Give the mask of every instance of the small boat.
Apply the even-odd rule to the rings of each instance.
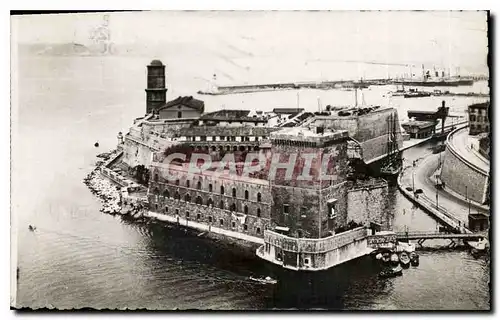
[[[398,264],[399,264],[399,255],[398,257],[397,253],[392,253],[390,257],[390,259],[391,263],[395,265]]]
[[[411,260],[408,254],[409,253],[402,251],[399,256],[399,260],[401,264],[402,267],[407,268],[410,266]]]
[[[402,269],[402,267],[398,265],[396,267],[384,270],[379,273],[379,277],[382,278],[388,278],[393,277],[400,276],[403,274]]]
[[[263,284],[276,284],[277,282],[277,280],[275,280],[268,276],[264,278],[257,278],[250,276],[249,279]]]
[[[31,225],[29,225],[29,231],[34,232],[36,229],[37,228]]]
[[[94,145],[95,147],[99,147],[99,143],[97,141]]]
[[[410,255],[410,262],[412,266],[418,266],[419,264],[419,255],[415,252],[411,252]]]
[[[382,260],[385,264],[386,263],[390,262],[390,253],[388,252],[386,252],[382,254]]]

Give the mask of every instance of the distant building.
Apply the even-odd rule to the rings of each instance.
[[[489,115],[488,116],[489,110],[489,100],[488,102],[482,103],[473,104],[468,107],[469,123],[469,135],[475,135],[486,132],[489,132],[490,128]]]
[[[436,123],[432,121],[408,121],[410,122],[403,123],[402,126],[405,131],[405,132],[409,134],[410,138],[421,139],[430,137],[435,133]]]
[[[187,96],[185,97],[179,97],[174,100],[170,101],[157,109],[157,112],[160,120],[163,119],[171,119],[194,118],[199,118],[204,111],[204,102],[196,99],[191,96]]]

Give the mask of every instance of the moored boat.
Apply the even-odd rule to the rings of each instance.
[[[415,252],[411,252],[410,255],[410,262],[412,266],[418,266],[419,264],[419,255]]]
[[[379,277],[382,278],[387,278],[399,276],[403,275],[402,268],[400,265],[396,266],[396,267],[384,270],[379,273]]]
[[[390,262],[391,258],[390,252],[386,252],[382,254],[382,260],[385,264],[386,263]]]
[[[277,280],[275,280],[268,276],[264,278],[257,278],[250,276],[249,279],[263,284],[276,284],[277,282]]]
[[[399,256],[399,260],[401,264],[402,267],[407,268],[410,266],[411,261],[409,256],[408,253],[403,251],[404,252],[401,252]]]
[[[391,263],[395,265],[398,264],[399,264],[399,258],[397,254],[398,253],[392,253],[390,257],[390,259]]]

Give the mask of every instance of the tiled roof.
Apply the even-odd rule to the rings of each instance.
[[[204,111],[204,102],[200,100],[195,99],[191,96],[185,96],[183,97],[179,96],[179,97],[166,103],[166,104],[158,109],[159,110],[165,109],[168,108],[179,105],[184,105],[191,108],[199,111],[202,112]]]

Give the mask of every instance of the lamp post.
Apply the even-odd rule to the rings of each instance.
[[[415,160],[413,161],[412,174],[412,187],[414,198],[415,196],[415,188],[414,173],[415,164]]]

